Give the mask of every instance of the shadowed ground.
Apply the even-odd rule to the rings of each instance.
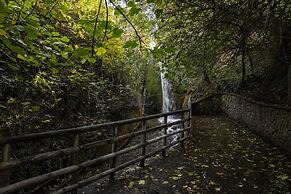
[[[89,186],[80,189],[78,193],[99,194],[122,194],[131,193],[135,194],[148,193],[154,194],[163,193],[171,194],[186,193],[229,193],[266,194],[270,193],[279,194],[290,194],[291,190],[291,160],[281,153],[278,149],[267,144],[259,137],[253,134],[246,128],[222,116],[200,116],[195,118],[195,124],[191,139],[189,140],[184,149],[177,147],[169,151],[167,158],[161,159],[158,155],[156,158],[148,160],[147,165],[144,169],[134,166],[127,169],[119,173],[115,184],[109,185],[106,180],[97,182]]]

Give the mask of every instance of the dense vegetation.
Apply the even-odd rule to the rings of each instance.
[[[45,129],[57,126],[64,127],[94,122],[99,122],[126,117],[119,111],[140,106],[139,102],[145,103],[146,96],[149,107],[156,106],[155,112],[160,109],[159,64],[163,66],[179,94],[183,93],[194,84],[206,82],[209,87],[217,91],[247,92],[255,96],[265,96],[265,100],[281,103],[286,101],[287,91],[287,71],[291,55],[291,25],[290,2],[286,0],[208,1],[165,1],[161,0],[133,1],[98,1],[86,0],[70,1],[32,0],[0,0],[0,23],[1,87],[0,102],[2,135],[17,135],[41,127]],[[151,56],[155,59],[153,63]]]
[[[150,20],[137,6],[135,2],[128,2],[127,6],[122,8],[118,3],[100,0],[55,1],[51,0],[0,0],[0,90],[0,137],[20,135],[57,129],[123,119],[141,115],[141,101],[145,88],[145,69],[147,62],[150,27]],[[60,149],[71,146],[71,140],[65,137],[60,140],[39,141],[35,143],[13,145],[12,150],[17,150],[12,157],[16,159],[34,155],[41,152]],[[36,164],[35,166],[25,165],[17,169],[12,173],[11,182],[16,182],[32,176],[51,171],[71,164],[71,157],[60,157],[55,160]],[[104,130],[82,136],[82,143],[104,138],[112,134],[109,128]],[[93,150],[89,152],[84,152],[80,157],[85,161],[102,153]],[[67,177],[49,184],[58,186],[71,179]],[[36,188],[36,193],[43,193]],[[138,26],[132,25],[138,21]],[[141,27],[144,31],[138,31]]]
[[[287,89],[287,69],[290,64],[291,54],[291,6],[290,1],[284,0],[274,0],[270,1],[262,0],[249,0],[245,1],[227,0],[219,1],[168,1],[159,20],[159,29],[157,38],[163,47],[174,47],[178,50],[173,54],[164,57],[164,64],[168,69],[170,77],[180,84],[182,82],[188,85],[197,82],[197,78],[201,77],[216,90],[222,91],[247,92],[260,99],[277,103],[286,103]]]
[[[78,1],[24,0],[10,0],[6,1],[0,0],[0,21],[1,91],[0,98],[1,120],[1,135],[17,135],[29,132],[41,127],[45,129],[57,126],[65,127],[119,119],[127,117],[117,112],[128,109],[137,108],[142,88],[144,76],[144,68],[147,54],[146,45],[149,21],[143,13],[138,14],[140,10],[133,1],[129,3],[127,9],[105,1],[82,0]],[[143,27],[144,31],[137,34],[123,14],[128,14],[133,21],[139,21],[139,28]],[[143,38],[144,45],[139,50],[139,41]]]
[[[130,117],[160,112],[162,103],[161,94],[160,71],[164,71],[166,76],[173,85],[180,105],[187,93],[201,92],[201,96],[209,92],[230,92],[241,93],[266,101],[285,104],[287,100],[288,76],[288,68],[291,64],[291,1],[285,0],[115,0],[0,0],[0,137],[21,135],[30,133],[123,119]],[[12,148],[18,152],[12,158],[22,158],[28,155],[32,155],[41,147],[42,151],[55,150],[71,145],[71,140],[65,139],[56,143],[53,139],[47,142],[39,142],[35,144],[26,144],[27,148],[18,145]],[[71,163],[68,158],[60,158],[48,164],[39,163],[35,169],[26,166],[12,177],[14,182],[38,173],[54,170]],[[98,140],[111,135],[111,131],[105,129],[99,133],[85,134],[84,141]],[[94,152],[86,152],[81,156],[83,161],[93,158],[100,154],[100,150]],[[64,180],[52,184],[61,184]]]

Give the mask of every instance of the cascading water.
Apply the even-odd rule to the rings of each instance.
[[[163,106],[162,108],[164,113],[170,112],[175,110],[175,103],[172,94],[172,87],[170,83],[165,77],[165,74],[162,70],[161,73],[161,81],[163,100]],[[175,130],[179,130],[179,126],[175,125],[167,128],[167,133],[171,133],[175,131]],[[168,116],[167,121],[169,123],[175,122],[181,119],[174,117],[173,115],[169,115],[171,116]],[[171,136],[170,141],[172,142],[176,141],[179,137],[178,133],[177,135],[175,135]],[[162,118],[158,121],[160,121],[160,123],[164,123],[164,119]]]
[[[174,101],[171,94],[171,86],[169,82],[165,77],[165,76],[164,72],[161,72],[161,83],[162,87],[163,101],[163,110],[162,110],[164,113],[172,111],[176,108],[175,107]],[[173,116],[168,116],[171,117]]]
[[[163,105],[162,109],[163,113],[165,113],[170,112],[175,110],[175,103],[172,95],[171,86],[170,82],[165,78],[165,74],[163,70],[162,69],[162,64],[160,64],[161,72],[161,81],[163,100]],[[157,24],[153,27],[152,32],[150,38],[150,49],[154,49],[155,45],[156,47],[155,39],[154,35],[158,29],[158,25]],[[156,22],[156,17],[153,11],[153,7],[149,6],[147,10],[145,10],[149,19]],[[175,130],[179,130],[179,125],[175,125],[167,128],[167,133],[171,133],[175,131]],[[171,123],[180,120],[180,119],[170,115],[167,119],[167,123]],[[169,138],[170,142],[172,142],[176,141],[179,137],[178,133],[177,135],[174,135]],[[150,53],[148,63],[153,65],[153,59],[151,51]],[[164,118],[160,118],[159,121],[160,123],[164,123]]]

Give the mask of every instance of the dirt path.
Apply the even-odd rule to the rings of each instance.
[[[171,150],[166,159],[160,159],[158,155],[155,159],[148,160],[146,168],[142,169],[136,166],[131,167],[121,173],[114,185],[108,185],[107,181],[92,184],[85,189],[81,189],[78,193],[103,194],[140,194],[145,193],[152,194],[205,193],[227,193],[234,194],[238,193],[255,194],[265,194],[269,193],[280,194],[291,194],[291,160],[282,154],[278,149],[271,146],[262,141],[259,137],[253,134],[243,127],[221,116],[200,116],[195,118],[196,122],[192,135],[193,136],[184,149],[177,148]]]

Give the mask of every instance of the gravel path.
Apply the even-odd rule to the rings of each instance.
[[[276,148],[271,146],[242,126],[237,124],[222,116],[200,116],[195,118],[195,125],[192,133],[193,137],[188,142],[184,150],[179,147],[169,150],[167,158],[163,159],[158,156],[147,161],[146,167],[142,169],[137,166],[132,166],[118,173],[116,183],[110,186],[106,180],[97,182],[79,190],[79,193],[90,194],[137,194],[146,193],[151,194],[166,193],[170,194],[189,193],[230,193],[263,194],[267,193],[282,194],[291,194],[291,160],[284,155]]]

